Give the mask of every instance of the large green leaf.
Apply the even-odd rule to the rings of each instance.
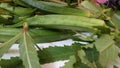
[[[66,5],[55,3],[51,2],[47,2],[34,0],[21,0],[24,2],[28,4],[41,10],[53,13],[63,14],[74,15],[86,16],[90,16],[90,12],[87,11],[74,8],[70,8],[66,7]],[[57,11],[56,12],[56,10],[57,10]]]
[[[4,43],[0,44],[0,57],[2,57],[4,53],[6,53],[8,50],[12,45],[13,44],[20,38],[21,33],[19,33],[19,34],[9,40]]]
[[[26,68],[41,68],[38,57],[37,56],[37,51],[34,46],[35,45],[31,37],[27,32],[23,32],[23,33],[20,40],[20,46],[19,44],[20,48],[20,58],[22,59],[23,63],[23,64],[25,67]]]
[[[26,19],[25,22],[28,22],[29,25],[32,26],[38,26],[42,27],[40,26],[48,28],[63,29],[78,30],[84,31],[88,31],[89,30],[94,31],[96,27],[104,27],[105,25],[104,21],[99,19],[91,18],[83,17],[79,16],[67,15],[46,15],[42,16],[37,16]],[[17,27],[22,26],[22,25],[24,22],[24,21],[21,22],[14,25],[13,26],[13,27]]]
[[[54,46],[56,47],[51,47],[42,49],[42,51],[38,51],[38,55],[40,58],[40,62],[41,64],[53,62],[60,60],[65,60],[70,58],[68,57],[74,54],[74,52],[71,46],[66,46],[62,47]],[[75,45],[79,48],[81,46],[77,45]],[[41,56],[41,54],[42,54],[42,55]]]
[[[67,46],[61,47],[56,46],[54,47],[43,48],[43,49],[38,51],[38,54],[40,61],[41,64],[49,63],[61,60],[68,60],[71,55],[75,55],[74,54],[73,50],[71,46]],[[7,67],[12,68],[14,67],[12,66],[17,67],[22,66],[22,60],[18,57],[12,57],[12,58],[5,60],[6,59],[1,59],[0,63],[0,67],[1,66],[5,68],[9,68]],[[75,45],[79,48],[81,46],[77,45]],[[5,64],[3,63],[7,63],[7,65]]]
[[[96,39],[95,45],[100,54],[99,60],[100,62],[103,66],[107,65],[107,63],[114,61],[115,61],[118,56],[118,50],[117,46],[114,45],[114,41],[113,41],[111,36],[107,35],[104,35],[101,37],[97,40]]]

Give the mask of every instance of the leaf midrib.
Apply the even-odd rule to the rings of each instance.
[[[101,53],[103,52],[114,44],[112,41],[111,43],[107,44],[109,45],[105,47],[100,50],[100,54]]]
[[[30,68],[32,68],[30,61],[29,54],[28,56],[28,52],[27,49],[28,51],[27,47],[27,43],[25,42],[27,42],[26,35],[28,33],[24,33],[24,38],[25,44],[24,42],[25,46],[25,50],[26,54],[29,67]]]

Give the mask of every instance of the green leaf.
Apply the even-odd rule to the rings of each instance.
[[[120,47],[120,35],[116,36],[114,40],[115,40],[115,44],[119,47]]]
[[[61,29],[77,30],[82,31],[95,31],[97,27],[105,27],[105,24],[103,20],[92,18],[83,17],[70,15],[46,15],[42,16],[37,16],[26,19],[25,22],[28,22],[29,25],[32,26],[38,26],[42,27],[40,26],[48,28]],[[14,25],[13,26],[13,27],[17,27],[22,26],[22,25],[24,22],[24,21],[21,22]]]
[[[0,8],[2,8],[6,10],[19,16],[31,15],[30,14],[35,11],[35,9],[28,8],[18,7],[11,6],[10,4],[6,3],[1,3],[0,6]]]
[[[91,12],[91,16],[96,18],[100,16],[104,10],[102,9],[104,8],[100,8],[102,7],[95,4],[97,3],[93,3],[89,1],[86,0],[82,2],[81,5],[87,10]]]
[[[94,5],[89,1],[83,1],[81,4],[83,7],[88,9],[93,12],[99,12],[99,8]]]
[[[43,49],[38,51],[37,54],[38,52],[38,56],[40,60],[39,60],[41,64],[49,63],[61,60],[65,60],[69,59],[70,56],[75,54],[74,53],[74,52],[71,46],[66,46],[62,47],[57,46],[53,47],[43,48]],[[78,48],[81,46],[78,45],[74,45],[77,46]],[[18,61],[18,62],[22,62],[20,61],[22,60]]]
[[[21,34],[20,32],[19,34],[9,40],[4,43],[0,44],[0,57],[2,57],[4,53],[6,53],[8,50],[12,45],[13,44],[20,38]]]
[[[99,53],[95,47],[95,46],[92,48],[84,48],[84,50],[86,54],[86,58],[91,62],[95,62],[99,60]]]
[[[87,66],[89,65],[82,63],[75,63],[74,66],[74,68],[91,68]],[[67,68],[67,67],[66,66],[66,68]]]
[[[73,50],[71,46],[67,46],[61,47],[56,46],[54,47],[42,48],[44,49],[40,50],[37,52],[40,60],[41,65],[42,64],[49,63],[61,60],[68,60],[71,55],[75,55],[74,54]],[[9,67],[13,68],[13,66],[16,67],[19,65],[20,66],[22,66],[22,62],[23,63],[21,59],[18,57],[12,57],[12,58],[7,60],[3,59],[1,59],[0,64],[0,66],[8,68],[8,67],[11,68]],[[77,45],[75,45],[79,48],[81,46]],[[7,63],[7,65],[5,64],[3,63]]]
[[[75,62],[76,64],[76,61],[75,56],[70,56],[70,57],[69,61],[64,64],[66,65],[60,68],[75,68],[73,66]]]
[[[100,54],[99,60],[102,65],[103,66],[104,66],[108,63],[114,61],[115,61],[118,56],[118,50],[117,45],[116,47],[114,42],[115,41],[113,41],[111,36],[107,35],[105,35],[101,36],[97,41],[96,39],[95,46],[96,47]]]
[[[88,65],[83,63],[83,58],[84,54],[82,50],[81,49],[82,44],[76,42],[72,44],[72,48],[74,53],[74,56],[70,56],[70,58],[68,62],[66,62],[65,66],[62,67],[65,68],[89,68]],[[81,60],[81,58],[82,58],[82,59]]]
[[[40,62],[41,64],[53,62],[61,60],[65,60],[70,58],[68,57],[74,54],[74,51],[71,46],[67,46],[61,47],[56,46],[54,47],[43,48],[42,51],[38,51],[38,55],[40,58]],[[77,46],[78,48],[81,46],[78,45],[74,45]],[[42,55],[41,56],[41,54],[42,54]]]
[[[93,48],[94,44],[97,50],[98,52],[99,50],[99,60],[100,64],[104,67],[108,64],[106,63],[113,62],[114,62],[118,56],[118,50],[117,46],[116,46],[114,41],[112,37],[108,35],[102,35],[101,37],[97,39],[94,43],[86,45],[85,47],[87,48],[91,47],[89,48]]]
[[[1,68],[24,68],[24,66],[22,64],[21,58],[20,60],[19,57],[12,57],[9,59],[2,59],[0,60],[0,64]]]
[[[31,37],[27,32],[23,32],[23,36],[22,34],[20,41],[20,46],[19,44],[20,48],[20,58],[22,59],[23,63],[23,64],[25,67],[26,68],[42,68],[40,66],[39,59],[38,59],[36,50],[34,46],[34,43]]]
[[[66,65],[60,68],[91,68],[89,67],[85,64],[84,63],[80,63],[76,62],[76,60],[75,56],[70,56],[69,61],[64,64]]]
[[[87,10],[82,10],[75,8],[70,8],[66,7],[66,5],[56,3],[52,2],[47,2],[41,1],[31,0],[27,1],[29,0],[21,0],[24,2],[28,4],[41,10],[53,13],[63,14],[72,15],[86,16],[90,17],[88,16],[90,16],[90,12],[86,11]],[[57,10],[57,11],[56,12],[56,10]]]
[[[99,68],[103,68],[101,64],[99,62],[99,53],[96,48],[95,46],[92,48],[88,47],[90,48],[84,48],[85,54],[86,52],[86,56],[85,56],[87,60],[91,63],[91,67],[95,68],[95,67]]]

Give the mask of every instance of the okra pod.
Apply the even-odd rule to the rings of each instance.
[[[90,31],[96,30],[97,27],[105,27],[105,24],[103,20],[92,18],[84,17],[80,16],[68,15],[43,15],[41,16],[37,16],[29,18],[27,18],[27,19],[12,26],[13,27],[18,27],[22,26],[24,22],[29,22],[27,23],[31,26],[36,26],[48,28],[63,29],[75,30],[84,31],[84,30],[87,31],[92,30]]]
[[[28,31],[32,37],[35,41],[36,42],[38,43],[49,42],[61,40],[71,38],[69,37],[73,35],[68,33],[64,33],[57,31],[56,33],[56,31],[41,29],[29,29]],[[4,42],[13,37],[19,33],[23,31],[22,30],[17,28],[1,28],[0,31],[0,42]]]
[[[39,1],[33,0],[20,0],[30,5],[43,11],[44,11],[52,13],[62,14],[73,15],[85,16],[89,17],[90,16],[90,12],[86,10],[74,8],[71,8],[67,7],[67,5],[60,4],[52,2]]]
[[[28,8],[18,7],[11,6],[10,4],[6,3],[1,3],[0,6],[0,8],[4,9],[10,12],[11,13],[15,14],[19,16],[24,16],[29,15],[37,9]]]

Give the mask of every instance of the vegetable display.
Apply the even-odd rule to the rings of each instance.
[[[120,0],[1,0],[0,3],[0,56],[0,68],[42,68],[41,65],[44,64],[53,62],[61,60],[70,60],[63,66],[59,68],[108,68],[108,66],[112,63],[116,62],[116,59],[119,58],[120,36],[120,6],[119,4]],[[59,46],[50,46],[47,48],[40,48],[37,44],[41,43],[45,43],[59,41],[66,40],[70,39],[74,42],[70,45],[65,45],[61,47]],[[11,59],[3,59],[3,55],[7,53],[12,46],[14,44],[19,44],[19,52],[20,56],[14,57],[9,58]],[[115,68],[119,67],[119,65],[113,64],[112,67]]]

